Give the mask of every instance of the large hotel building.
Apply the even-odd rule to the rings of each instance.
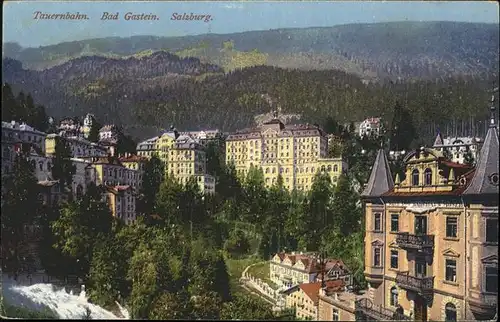
[[[301,125],[285,125],[277,117],[259,127],[243,130],[229,135],[226,140],[226,164],[233,163],[239,176],[245,176],[252,166],[261,168],[264,174],[266,186],[270,186],[276,182],[279,174],[281,174],[285,187],[290,190],[294,189],[306,191],[311,189],[314,177],[319,170],[328,172],[334,184],[340,175],[347,170],[347,164],[340,158],[327,158],[328,142],[326,133],[319,126]]]

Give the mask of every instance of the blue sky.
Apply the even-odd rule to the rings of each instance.
[[[318,26],[331,26],[350,23],[368,23],[394,21],[453,21],[498,23],[498,4],[494,2],[360,2],[265,2],[261,1],[223,2],[148,2],[144,1],[128,2],[123,1],[103,2],[94,1],[86,2],[4,1],[3,20],[3,42],[14,41],[25,47],[36,47],[70,41],[114,36],[125,37],[136,35],[177,36],[211,33],[226,33],[283,28],[296,28]],[[122,16],[128,12],[154,14],[159,17],[159,21],[100,21],[103,12],[119,12]],[[36,20],[32,17],[36,11],[51,13],[79,12],[88,15],[90,19],[82,21]],[[170,21],[173,13],[211,14],[213,20],[208,23],[200,21]]]

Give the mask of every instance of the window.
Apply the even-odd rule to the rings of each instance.
[[[378,214],[378,213],[374,215],[374,230],[377,231],[381,231],[381,214]]]
[[[446,217],[446,237],[457,238],[457,234],[458,218],[456,217]]]
[[[333,308],[332,311],[332,318],[333,316],[332,320],[335,321],[339,321],[339,313],[337,309]]]
[[[374,248],[374,267],[381,267],[381,249],[379,248]]]
[[[432,170],[428,168],[424,170],[424,184],[427,185],[432,185]]]
[[[396,250],[391,250],[390,259],[390,267],[396,269],[398,268],[398,251]]]
[[[486,292],[498,293],[498,267],[496,266],[486,266],[485,269],[485,286]]]
[[[446,269],[445,274],[446,281],[456,282],[457,281],[456,274],[456,260],[446,259],[445,261],[446,265]]]
[[[398,232],[399,230],[399,216],[396,214],[392,214],[391,217],[391,232]]]
[[[416,168],[414,171],[413,169],[412,176],[412,185],[417,186],[419,185],[419,172]]]
[[[457,319],[457,314],[455,305],[451,303],[447,303],[445,307],[445,321],[456,321]]]
[[[490,218],[486,219],[486,242],[489,242],[498,243],[498,218]]]
[[[391,292],[390,297],[390,305],[394,307],[398,306],[398,292],[396,287],[392,287],[390,291]]]

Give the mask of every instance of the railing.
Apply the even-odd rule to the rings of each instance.
[[[396,278],[396,283],[401,287],[407,289],[412,290],[419,293],[427,293],[433,289],[434,280],[434,276],[430,277],[416,277],[409,274],[409,272],[398,272]]]
[[[428,248],[434,248],[434,235],[416,235],[405,232],[403,233],[398,233],[396,240],[396,243],[402,248],[411,248],[420,250]]]
[[[369,320],[385,321],[389,320],[404,321],[411,321],[412,319],[405,315],[388,309],[378,305],[374,305],[372,301],[366,298],[364,298],[355,302],[356,321],[363,320],[371,321]]]

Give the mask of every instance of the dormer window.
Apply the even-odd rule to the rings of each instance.
[[[424,172],[424,185],[432,185],[432,170],[430,168],[426,168]]]
[[[419,171],[416,169],[415,168],[412,172],[412,185],[414,186],[418,186],[419,184]]]

